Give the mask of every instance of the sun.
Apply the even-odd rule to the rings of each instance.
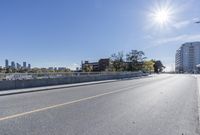
[[[162,25],[167,24],[170,20],[170,12],[168,10],[164,9],[159,9],[161,10],[156,11],[153,16],[154,16],[154,21],[159,24]]]
[[[167,3],[156,3],[154,7],[151,8],[148,14],[149,14],[150,19],[149,19],[151,22],[152,26],[155,26],[159,28],[166,28],[170,27],[170,23],[171,25],[174,19],[174,15],[176,11],[175,10],[173,5],[169,2]]]

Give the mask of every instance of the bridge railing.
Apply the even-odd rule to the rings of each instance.
[[[145,75],[145,73],[143,73],[139,71],[140,72],[76,72],[54,73],[0,73],[0,81],[5,80],[22,80],[39,79],[45,79],[62,78],[74,76],[100,76],[117,75],[133,75],[133,74],[137,76],[138,74],[138,76]]]

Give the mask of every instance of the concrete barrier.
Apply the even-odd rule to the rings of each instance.
[[[66,84],[78,83],[85,82],[97,81],[108,80],[117,79],[130,78],[135,77],[146,76],[148,75],[140,72],[129,73],[125,73],[121,72],[123,73],[111,74],[93,75],[72,76],[71,76],[60,78],[56,78],[40,79],[22,80],[6,80],[0,81],[0,91],[7,90],[18,89],[35,87],[48,86]]]

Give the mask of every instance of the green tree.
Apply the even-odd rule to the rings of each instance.
[[[145,55],[143,51],[132,50],[132,51],[127,54],[127,70],[131,71],[135,71],[142,70],[143,64],[145,59],[146,59]]]
[[[93,66],[89,64],[85,64],[83,68],[83,71],[86,72],[92,72],[93,68]]]
[[[124,56],[123,52],[118,52],[116,55],[116,53],[111,56],[111,60],[112,64],[111,63],[113,70],[114,71],[124,71]]]
[[[154,64],[155,64],[153,60],[148,60],[150,61],[144,61],[143,68],[144,71],[147,72],[153,72],[154,70]]]
[[[163,66],[162,62],[160,60],[156,60],[158,61],[155,61],[154,68],[154,72],[157,73],[162,72],[165,67],[166,66]]]

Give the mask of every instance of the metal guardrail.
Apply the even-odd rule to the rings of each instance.
[[[0,81],[5,80],[23,80],[38,79],[42,79],[59,78],[63,78],[71,76],[85,76],[100,75],[98,76],[105,75],[132,75],[134,74],[139,76],[140,75],[145,73],[143,73],[139,71],[140,72],[76,72],[60,73],[0,73]]]

